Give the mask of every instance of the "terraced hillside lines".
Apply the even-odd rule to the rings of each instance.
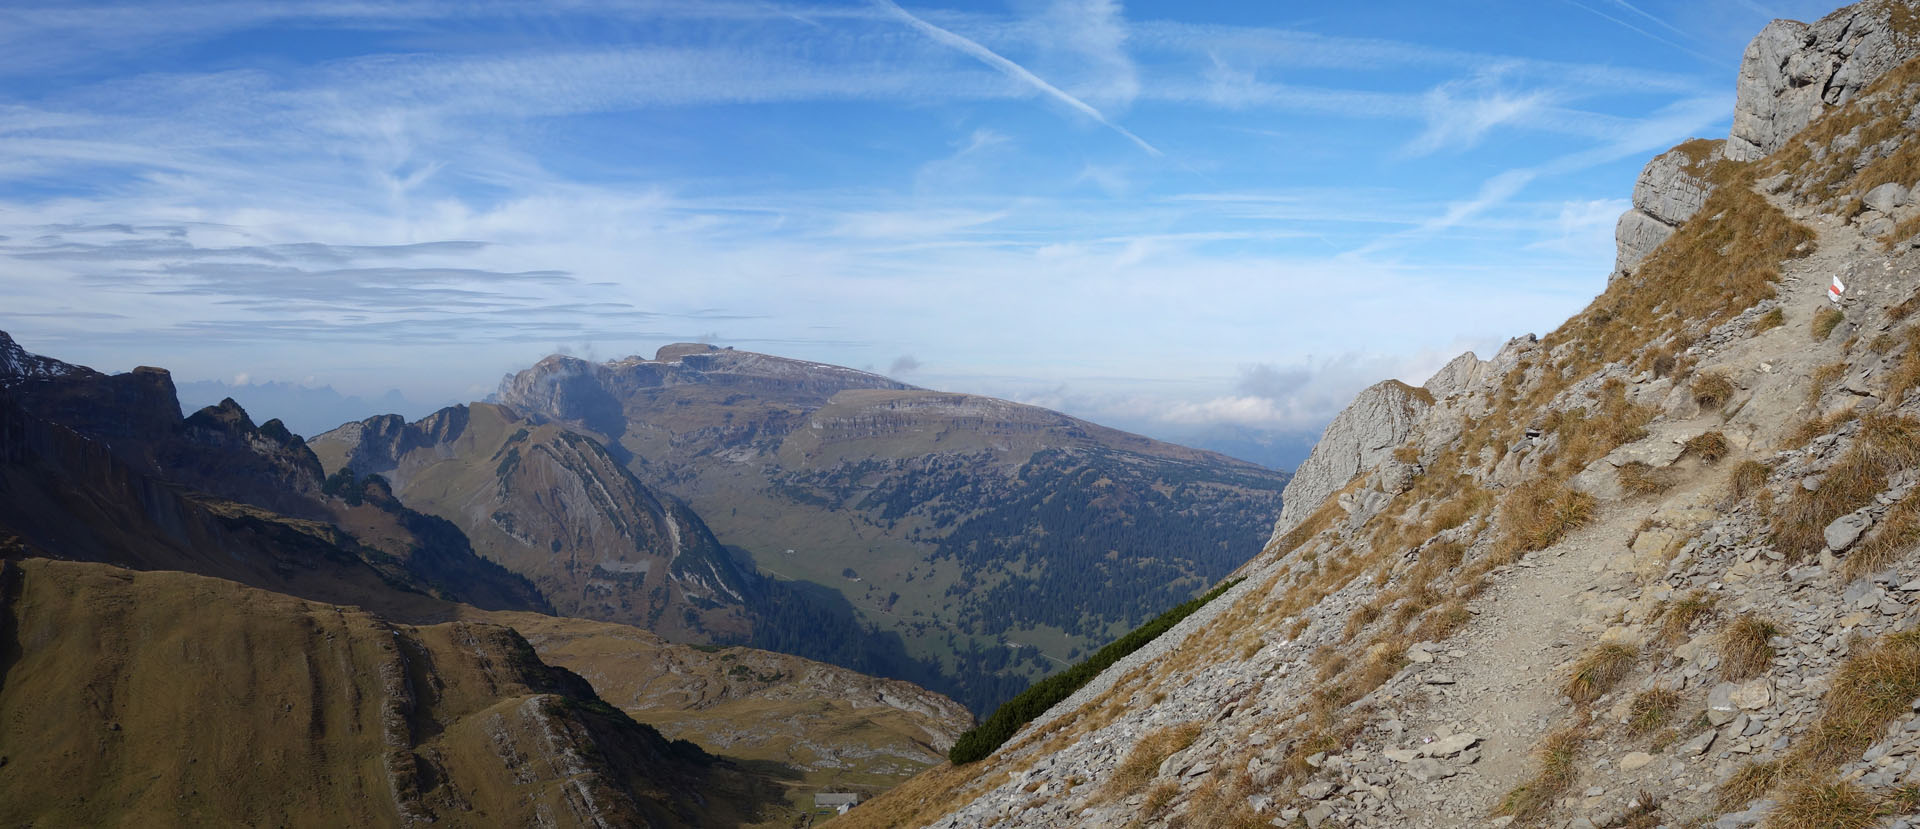
[[[312,443],[329,469],[385,476],[405,503],[462,527],[480,555],[528,578],[560,613],[638,625],[676,639],[744,638],[750,631],[742,611],[753,574],[742,572],[702,523],[683,506],[639,483],[597,441],[554,424],[536,424],[500,406],[476,404],[446,409],[412,425],[391,417],[375,418],[316,437]]]
[[[12,825],[323,825],[394,826],[429,821],[452,825],[709,825],[754,821],[776,794],[769,786],[691,747],[677,746],[607,708],[581,679],[543,665],[518,635],[503,627],[463,622],[421,627],[395,625],[358,610],[309,602],[182,573],[124,571],[103,565],[35,559],[4,564],[6,667],[0,691],[0,820]]]
[[[928,666],[936,686],[982,713],[1028,684],[1216,582],[1257,548],[1278,507],[1285,473],[1113,430],[1044,409],[984,397],[919,389],[850,369],[697,345],[676,345],[647,360],[638,357],[600,364],[555,356],[502,382],[499,399],[516,410],[594,433],[641,481],[686,501],[728,548],[751,558],[757,568],[904,646],[903,658]],[[834,660],[831,643],[768,639],[765,626],[756,626],[754,644]]]

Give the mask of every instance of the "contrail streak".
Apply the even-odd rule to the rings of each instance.
[[[912,14],[891,0],[873,0],[874,4],[936,41],[975,58],[1015,80],[1025,84],[1122,135],[1145,151],[1156,157],[1165,155],[1160,150],[1123,127],[1111,121],[1096,109],[1046,81],[1020,65],[965,37],[930,23]]]

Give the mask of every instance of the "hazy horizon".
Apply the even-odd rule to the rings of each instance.
[[[368,402],[395,390],[423,407],[483,398],[503,375],[557,351],[603,360],[692,339],[873,370],[928,387],[1006,397],[1157,437],[1233,432],[1285,443],[1316,434],[1359,388],[1390,376],[1416,383],[1464,349],[1487,355],[1508,337],[1551,329],[1602,289],[1613,259],[1613,226],[1646,159],[1687,137],[1725,135],[1742,47],[1774,15],[1814,20],[1834,2],[1501,2],[1463,10],[1420,2],[1294,5],[1015,0],[1004,3],[577,3],[560,8],[398,1],[273,7],[190,2],[128,10],[94,3],[15,8],[1,27],[0,242],[10,300],[0,320],[28,349],[106,370],[165,365],[182,384],[293,384]]]

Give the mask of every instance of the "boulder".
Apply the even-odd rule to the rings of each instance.
[[[1772,702],[1773,690],[1770,684],[1765,678],[1750,681],[1741,685],[1729,694],[1729,700],[1740,709],[1751,710],[1758,710],[1766,708]]]
[[[1864,205],[1870,209],[1886,213],[1891,213],[1908,202],[1910,195],[1908,189],[1900,184],[1889,182],[1869,190],[1862,200]]]
[[[1436,741],[1426,747],[1428,755],[1434,757],[1449,757],[1459,753],[1479,742],[1480,737],[1467,733],[1462,733],[1446,737]]]
[[[1482,363],[1471,350],[1456,357],[1428,378],[1423,385],[1436,399],[1444,399],[1468,389],[1479,376]]]
[[[1736,684],[1723,682],[1713,687],[1709,692],[1706,713],[1707,718],[1712,725],[1719,726],[1732,721],[1739,714],[1739,705],[1734,699],[1734,692],[1740,688]]]
[[[1826,526],[1823,533],[1827,547],[1837,553],[1844,552],[1854,544],[1871,524],[1872,518],[1863,510],[1840,516]]]

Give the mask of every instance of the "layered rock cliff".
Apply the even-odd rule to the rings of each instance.
[[[1370,469],[1390,459],[1392,451],[1401,446],[1416,423],[1434,403],[1432,391],[1388,379],[1364,390],[1329,425],[1307,460],[1298,467],[1283,493],[1283,507],[1274,532],[1281,535],[1298,524],[1316,507],[1360,471]]]
[[[1727,157],[1737,161],[1753,161],[1777,151],[1826,110],[1846,104],[1879,77],[1920,53],[1920,21],[1904,0],[1875,0],[1844,7],[1812,24],[1789,20],[1773,20],[1750,44],[1743,55]]]
[[[1632,208],[1622,215],[1616,227],[1617,258],[1612,278],[1630,273],[1703,205],[1716,183],[1710,171],[1721,160],[1752,161],[1775,152],[1827,109],[1851,102],[1870,82],[1920,53],[1920,24],[1907,4],[1893,0],[1876,0],[1845,7],[1812,24],[1788,20],[1774,20],[1752,41],[1744,53],[1738,80],[1733,125],[1729,139],[1690,141],[1649,161],[1632,190]]]
[[[389,482],[402,502],[461,526],[482,556],[527,577],[561,613],[637,625],[684,642],[746,636],[745,602],[759,581],[757,575],[741,569],[694,513],[638,481],[597,442],[578,432],[527,420],[509,408],[490,404],[450,407],[409,425],[396,416],[374,417],[316,437],[312,443],[335,474],[379,475]]]
[[[928,684],[982,712],[1087,649],[1177,603],[1241,562],[1279,512],[1286,473],[1104,427],[1044,408],[981,396],[921,389],[851,368],[702,345],[678,343],[654,355],[596,363],[555,355],[502,381],[497,403],[549,445],[561,431],[590,439],[576,454],[617,460],[630,476],[603,470],[587,476],[623,493],[638,487],[687,506],[733,556],[675,558],[759,571],[765,590],[741,589],[737,603],[714,575],[712,593],[655,601],[668,569],[589,572],[596,562],[638,567],[644,557],[612,549],[616,534],[526,532],[511,566],[539,581],[563,610],[646,626],[680,641],[733,641],[725,614],[744,606],[752,620],[751,644]],[[378,417],[314,439],[327,465],[391,476],[404,500],[461,524],[487,554],[508,563],[489,483],[510,458],[538,460],[527,448],[470,451],[451,410],[411,426]],[[550,499],[578,521],[604,512],[596,486],[575,489],[560,476]],[[515,499],[547,498],[546,480],[529,480]],[[574,567],[566,575],[533,568]]]

